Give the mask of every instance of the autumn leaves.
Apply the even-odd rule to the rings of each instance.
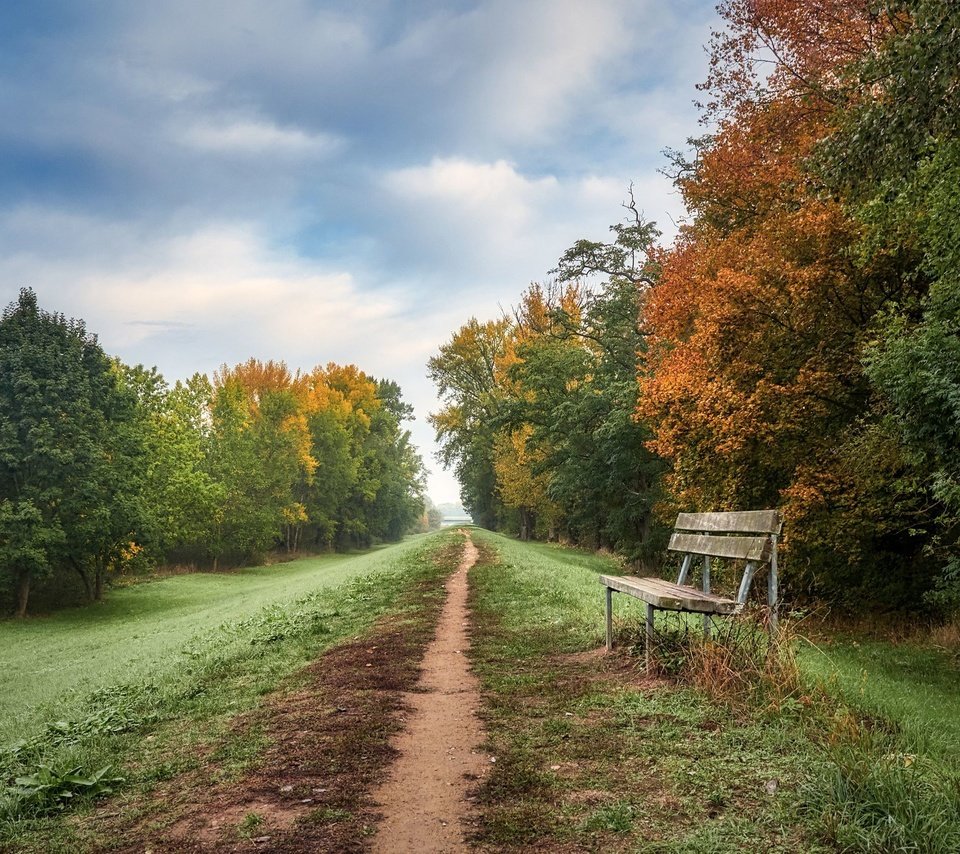
[[[555,283],[527,291],[511,319],[464,327],[430,364],[447,402],[434,421],[447,454],[459,467],[469,502],[505,525],[563,534],[589,545],[613,545],[641,558],[657,551],[656,517],[667,518],[676,509],[783,508],[787,521],[787,583],[794,594],[813,592],[838,602],[910,607],[951,603],[959,488],[960,354],[956,345],[960,215],[958,133],[960,74],[959,12],[948,4],[923,0],[886,4],[882,11],[854,0],[731,1],[722,6],[728,29],[713,38],[704,112],[711,133],[674,158],[677,185],[690,213],[673,245],[661,250],[632,207],[608,244],[580,241],[562,257]],[[468,397],[451,369],[455,351],[479,368]]]

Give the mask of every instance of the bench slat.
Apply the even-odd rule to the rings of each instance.
[[[681,533],[673,533],[669,542],[668,550],[708,556],[760,561],[767,561],[771,544],[768,536],[756,537],[714,536],[701,534]]]
[[[778,510],[763,510],[759,511],[747,511],[700,513],[679,513],[674,529],[681,531],[747,533],[768,534],[772,533],[779,534],[782,524]]]
[[[735,601],[715,595],[704,593],[693,588],[654,578],[640,578],[632,576],[612,576],[600,575],[600,583],[610,588],[637,598],[661,610],[686,611],[706,614],[727,615],[736,613],[738,606]]]

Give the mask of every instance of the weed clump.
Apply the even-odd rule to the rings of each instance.
[[[712,619],[710,637],[704,636],[700,618],[668,614],[655,634],[651,657],[652,666],[661,674],[692,686],[714,701],[737,707],[766,707],[778,711],[809,704],[795,653],[796,634],[792,620],[782,620],[776,634],[768,632],[762,616],[759,612],[749,612],[735,619]],[[635,637],[632,647],[642,649],[643,639]]]
[[[112,793],[114,786],[123,782],[123,778],[113,774],[113,765],[108,765],[92,773],[85,772],[81,766],[66,770],[61,770],[46,764],[40,764],[33,772],[15,778],[13,786],[8,786],[0,797],[0,817],[9,818],[25,815],[35,815],[63,810],[76,797],[92,798]]]
[[[810,781],[803,792],[806,809],[812,820],[820,826],[825,840],[843,851],[875,852],[908,851],[944,854],[960,851],[960,774],[938,765],[918,753],[908,752],[899,736],[864,724],[850,712],[835,716],[835,728],[828,733],[825,749],[829,762],[821,775]]]

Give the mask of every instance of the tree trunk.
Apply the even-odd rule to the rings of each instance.
[[[24,571],[19,574],[17,581],[17,604],[16,617],[21,618],[26,616],[28,602],[30,589],[30,572]]]
[[[90,602],[94,601],[94,591],[87,573],[79,562],[72,557],[68,560],[82,580],[87,598]]]
[[[106,566],[98,562],[95,569],[94,580],[94,601],[102,601],[105,575],[106,575]]]

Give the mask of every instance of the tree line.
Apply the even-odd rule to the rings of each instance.
[[[728,0],[719,6],[726,25],[708,44],[711,61],[701,107],[707,134],[668,154],[668,167],[689,212],[671,246],[662,246],[630,196],[625,217],[606,242],[580,241],[563,255],[548,281],[529,287],[512,313],[485,323],[470,319],[429,363],[444,404],[432,417],[444,458],[460,474],[466,504],[484,524],[532,536],[565,536],[584,545],[614,547],[632,558],[655,562],[675,511],[781,507],[786,520],[786,582],[793,597],[814,596],[849,607],[958,610],[960,597],[960,7],[945,0]]]
[[[169,385],[157,371],[109,358],[82,322],[40,309],[35,293],[25,288],[0,318],[0,586],[20,616],[26,613],[32,587],[62,585],[65,574],[79,579],[90,600],[100,599],[110,575],[170,563],[216,568],[258,560],[274,548],[288,552],[362,546],[402,538],[424,515],[424,469],[403,423],[413,415],[395,382],[370,377],[356,367],[332,364],[294,373],[282,362],[254,360]]]

